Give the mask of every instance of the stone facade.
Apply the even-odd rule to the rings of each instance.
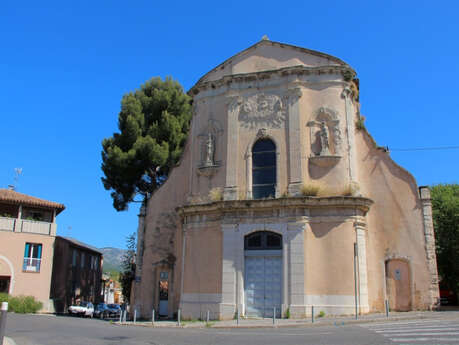
[[[268,316],[274,312],[299,317],[310,314],[312,305],[328,314],[352,314],[356,307],[360,313],[383,311],[386,298],[393,309],[432,309],[437,302],[438,292],[430,198],[426,189],[418,190],[414,177],[391,160],[387,152],[378,148],[361,124],[358,96],[359,84],[354,70],[341,60],[323,53],[267,40],[262,41],[237,54],[203,76],[189,92],[193,97],[193,117],[189,137],[180,163],[171,173],[166,183],[153,194],[139,217],[137,268],[131,303],[143,317],[150,317],[153,308],[162,316],[173,317],[180,307],[184,318],[199,318],[209,310],[213,319],[229,319],[237,312],[247,316]]]

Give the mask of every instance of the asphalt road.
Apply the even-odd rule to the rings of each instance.
[[[269,345],[273,344],[292,345],[308,344],[315,345],[372,345],[395,344],[459,344],[459,320],[425,320],[403,321],[395,323],[377,323],[356,325],[326,326],[321,326],[298,328],[255,328],[249,329],[233,328],[229,329],[193,328],[154,328],[134,326],[121,326],[97,319],[86,319],[63,316],[8,314],[6,335],[11,338],[19,345],[74,345],[89,344],[98,345],[112,344],[189,345]],[[419,336],[424,331],[425,335]]]

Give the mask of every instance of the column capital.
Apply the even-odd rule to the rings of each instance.
[[[363,221],[362,221],[359,220],[354,222],[354,227],[357,231],[359,229],[363,230],[367,230],[366,227],[366,223]]]

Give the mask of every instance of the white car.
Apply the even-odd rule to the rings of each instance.
[[[94,305],[90,302],[81,301],[78,305],[73,305],[68,308],[68,310],[69,314],[83,316],[83,317],[88,316],[92,318],[94,313]]]

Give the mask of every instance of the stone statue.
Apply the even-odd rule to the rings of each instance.
[[[206,157],[205,162],[205,166],[213,166],[214,164],[214,158],[213,160],[214,154],[214,144],[212,136],[212,135],[209,131],[208,136],[206,142],[205,151]]]
[[[323,120],[320,125],[321,126],[320,131],[320,136],[321,150],[319,154],[321,156],[326,156],[330,155],[329,144],[329,131],[325,122]]]

